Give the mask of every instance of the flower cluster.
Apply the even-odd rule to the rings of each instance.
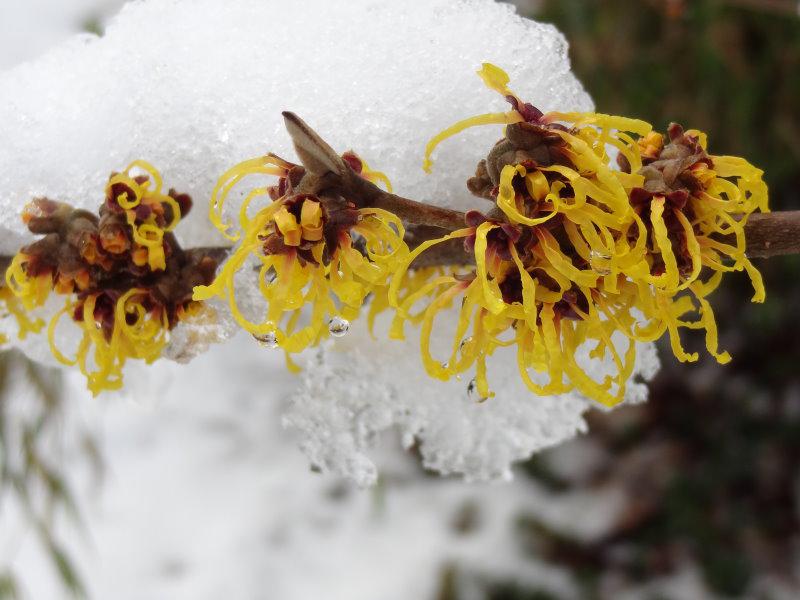
[[[29,319],[18,303],[29,311],[44,304],[52,290],[68,299],[50,323],[47,332],[54,356],[64,364],[80,366],[93,392],[121,387],[124,360],[132,357],[151,362],[160,356],[173,326],[215,295],[227,300],[236,322],[262,344],[286,351],[289,368],[295,368],[289,355],[344,333],[370,297],[369,324],[383,310],[395,310],[389,337],[403,339],[406,322],[421,326],[421,356],[429,376],[447,380],[474,368],[477,375],[469,387],[481,398],[491,397],[486,359],[500,346],[515,346],[519,373],[529,389],[538,395],[557,395],[574,390],[609,407],[623,401],[636,357],[636,343],[653,341],[667,334],[677,359],[695,362],[699,354],[683,349],[681,330],[704,330],[707,351],[723,364],[731,357],[719,348],[715,317],[707,298],[727,271],[746,271],[754,285],[756,303],[765,300],[760,274],[747,258],[744,228],[752,211],[769,211],[762,172],[742,159],[708,154],[705,134],[673,124],[663,136],[644,121],[594,113],[544,113],[511,92],[507,73],[488,63],[479,73],[486,85],[506,98],[512,110],[464,119],[433,138],[426,147],[424,169],[430,170],[436,145],[472,125],[505,124],[504,134],[467,184],[471,192],[492,202],[490,211],[468,211],[459,230],[460,212],[446,215],[447,234],[425,222],[425,205],[381,192],[374,184],[381,183],[391,192],[389,180],[350,151],[339,157],[293,115],[289,128],[306,168],[270,153],[238,164],[220,178],[212,194],[208,219],[235,246],[218,274],[216,260],[202,251],[182,251],[171,232],[192,205],[188,196],[162,190],[162,179],[153,167],[139,160],[110,178],[100,216],[43,198],[30,203],[22,216],[31,231],[45,237],[21,250],[11,261],[0,298],[20,323],[20,335],[41,329],[43,322]],[[58,323],[65,313],[84,329],[73,359],[62,353],[55,342]],[[437,313],[460,301],[459,318],[444,357],[434,358],[434,347],[449,337],[434,332]],[[252,301],[243,312],[236,297],[256,273],[264,311],[256,315]],[[226,219],[226,206],[244,181],[261,181],[240,196],[237,227]],[[379,205],[418,219],[407,242],[402,218]],[[585,371],[586,360],[603,361],[602,377],[591,378]],[[466,254],[451,255],[446,250],[462,243]]]
[[[122,368],[128,358],[142,359],[149,363],[158,358],[167,342],[170,328],[200,308],[191,298],[193,286],[211,281],[216,268],[216,261],[200,252],[184,252],[171,232],[191,207],[191,197],[171,191],[163,193],[161,175],[149,164],[138,160],[121,173],[112,174],[107,184],[105,198],[98,215],[47,199],[35,199],[24,208],[23,219],[31,232],[45,236],[16,253],[6,272],[6,287],[3,292],[10,310],[20,301],[27,312],[44,305],[52,291],[67,298],[46,329],[53,356],[64,365],[77,365],[88,380],[88,387],[95,395],[104,390],[119,389],[122,384]],[[82,336],[71,359],[62,351],[56,341],[58,325],[65,314],[82,328]],[[21,336],[42,326],[31,321],[20,311],[16,311]]]
[[[390,276],[408,253],[402,221],[390,212],[376,208],[358,208],[353,202],[334,193],[319,196],[306,192],[301,184],[305,171],[303,167],[270,154],[236,165],[223,175],[213,192],[209,218],[225,237],[238,244],[212,284],[195,288],[194,299],[203,300],[216,295],[227,298],[233,315],[239,324],[263,344],[282,348],[288,355],[314,345],[329,334],[338,335],[344,332],[369,295],[386,287]],[[261,320],[253,321],[241,311],[236,300],[236,277],[252,260],[259,273],[259,290],[267,304]],[[253,188],[244,198],[238,210],[238,229],[225,221],[223,213],[225,203],[237,184],[247,176],[277,176],[277,184]],[[372,170],[351,151],[341,156],[345,166],[364,179],[391,187],[385,175]],[[251,215],[251,206],[256,199],[267,201]]]
[[[592,113],[543,113],[508,90],[509,77],[499,68],[486,63],[479,73],[487,85],[505,96],[513,110],[463,120],[435,137],[427,146],[424,168],[431,169],[431,153],[441,141],[475,124],[506,124],[506,132],[467,185],[474,193],[492,200],[496,206],[486,215],[468,212],[464,228],[418,246],[405,260],[389,289],[389,303],[398,310],[391,336],[401,338],[405,319],[422,322],[422,358],[429,375],[446,380],[476,366],[475,388],[482,399],[490,396],[485,360],[499,346],[516,345],[519,371],[528,388],[541,396],[575,390],[608,406],[621,402],[635,361],[635,341],[655,341],[667,332],[675,356],[682,361],[696,361],[699,355],[683,350],[680,329],[704,329],[707,350],[722,364],[731,358],[718,350],[716,322],[707,295],[717,287],[724,272],[746,270],[753,283],[756,303],[765,300],[760,274],[745,256],[744,226],[753,210],[767,211],[767,190],[759,170],[740,158],[708,155],[705,134],[672,124],[664,137],[643,121]],[[431,274],[409,287],[406,274],[415,259],[437,244],[462,237],[476,268],[455,274]],[[446,361],[433,359],[429,344],[436,314],[457,299],[461,302],[460,320]],[[587,376],[576,358],[582,351],[598,361],[609,356],[615,367],[600,382]],[[611,149],[616,151],[619,168],[612,168]]]

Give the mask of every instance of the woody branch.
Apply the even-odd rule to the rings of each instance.
[[[445,233],[465,227],[465,213],[393,194],[356,175],[321,137],[293,112],[283,112],[284,119],[298,156],[306,171],[298,191],[323,196],[337,195],[346,198],[360,208],[380,208],[394,213],[409,225],[407,235],[409,246],[414,247],[428,240],[440,237]],[[745,229],[747,253],[750,258],[761,258],[800,253],[800,211],[782,211],[770,213],[757,213],[749,216]],[[464,251],[462,243],[457,239],[437,246],[415,262],[415,266],[461,265],[472,263],[472,257]],[[193,250],[219,260],[229,251],[225,246]],[[10,261],[10,257],[0,256],[0,272],[4,272]],[[492,218],[502,218],[501,211],[492,211]]]

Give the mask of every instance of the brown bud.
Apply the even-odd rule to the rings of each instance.
[[[72,278],[68,276],[63,273],[59,273],[56,280],[54,284],[54,289],[57,293],[62,294],[71,294],[74,289],[74,284]]]
[[[131,252],[131,258],[132,261],[135,266],[142,267],[146,265],[148,261],[148,252],[147,248],[139,246]]]
[[[193,204],[191,196],[187,194],[179,193],[175,189],[170,189],[168,195],[176,201],[180,208],[181,218],[185,218],[191,211]],[[174,215],[170,214],[166,216],[168,221],[173,221]],[[171,209],[169,209],[171,214]]]
[[[34,199],[23,208],[22,219],[32,233],[39,234],[47,234],[59,232],[65,224],[68,218],[74,210],[70,205],[45,198]]]
[[[64,240],[71,246],[75,248],[82,256],[88,247],[88,254],[96,253],[97,247],[97,227],[96,223],[82,217],[69,219],[63,231]]]
[[[131,245],[131,241],[128,235],[128,226],[123,215],[114,213],[105,212],[100,220],[100,244],[105,251],[114,254],[121,254],[130,250]]]
[[[488,173],[486,160],[481,160],[476,170],[475,176],[471,177],[467,182],[467,188],[473,195],[493,201],[492,191],[495,187]]]

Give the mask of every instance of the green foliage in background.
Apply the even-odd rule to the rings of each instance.
[[[800,114],[798,108],[800,93],[800,20],[794,15],[741,7],[724,0],[671,1],[589,0],[552,0],[544,2],[536,18],[557,25],[569,40],[575,71],[595,99],[598,111],[643,118],[661,129],[672,120],[708,132],[714,154],[739,154],[766,171],[766,179],[778,193],[772,198],[775,210],[800,207],[797,191],[786,189],[800,184]]]

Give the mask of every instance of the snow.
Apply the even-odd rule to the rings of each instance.
[[[40,194],[93,210],[98,206],[108,174],[141,157],[162,169],[166,184],[192,193],[199,206],[176,233],[192,245],[218,244],[223,241],[207,220],[204,207],[216,180],[233,163],[271,151],[293,158],[280,111],[297,111],[338,150],[355,149],[373,166],[386,172],[401,194],[461,208],[482,202],[469,197],[464,184],[500,133],[495,127],[473,130],[440,149],[434,176],[426,176],[420,167],[426,140],[455,120],[491,110],[505,110],[503,99],[483,87],[474,72],[487,59],[509,70],[519,93],[544,109],[591,109],[591,101],[570,71],[564,38],[552,27],[518,17],[511,6],[488,0],[410,0],[402,3],[371,0],[285,2],[276,0],[153,0],[128,4],[100,38],[89,34],[74,37],[39,60],[11,70],[0,78],[0,232],[0,253],[10,253],[29,237],[17,216],[22,204]]]
[[[418,443],[424,466],[439,473],[463,475],[467,480],[509,480],[512,476],[512,465],[545,448],[567,440],[586,430],[583,414],[596,404],[574,393],[550,397],[534,396],[523,384],[517,371],[515,348],[501,348],[492,357],[489,379],[496,396],[480,403],[466,392],[472,373],[446,382],[426,377],[416,348],[420,345],[418,331],[410,330],[404,343],[386,342],[389,315],[381,315],[373,339],[363,322],[356,323],[345,338],[328,342],[310,357],[303,374],[303,385],[293,396],[292,406],[285,417],[285,424],[302,431],[302,447],[314,465],[344,475],[362,485],[374,484],[379,473],[369,456],[370,446],[379,433],[397,427],[406,446]],[[641,402],[648,396],[645,382],[655,375],[660,364],[652,344],[639,344],[635,371],[627,388],[626,402]],[[588,374],[598,380],[613,367],[609,359],[601,364],[584,356],[580,359]],[[439,324],[445,329],[455,324],[458,312],[454,309],[440,316]]]
[[[90,24],[100,24],[123,4],[125,0],[73,0],[57,2],[50,0],[4,0],[0,5],[0,37],[2,48],[0,55],[0,70],[7,69],[25,61],[35,59],[56,44],[65,41],[77,31]]]

